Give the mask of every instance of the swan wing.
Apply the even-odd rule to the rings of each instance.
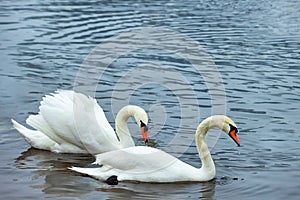
[[[158,149],[153,148],[144,146],[136,146],[112,151],[96,155],[96,161],[87,167],[83,168],[79,167],[73,167],[69,168],[80,173],[86,174],[100,180],[105,180],[113,175],[118,176],[118,181],[125,180],[132,180],[143,181],[147,175],[152,174],[151,172],[156,171],[156,172],[163,167],[165,168],[164,164],[169,165],[176,162],[176,158]]]
[[[73,116],[74,122],[74,127],[76,127],[76,133],[80,140],[83,144],[85,148],[87,148],[90,153],[95,154],[110,151],[122,148],[114,130],[109,123],[102,109],[94,98],[86,96],[77,92],[73,100],[73,110],[74,114]]]
[[[11,120],[15,129],[17,129],[20,133],[31,146],[38,149],[47,150],[54,152],[61,153],[84,153],[87,152],[83,150],[72,144],[68,143],[64,143],[60,145],[48,137],[48,136],[41,132],[36,130],[31,130],[12,119],[13,120]]]
[[[82,168],[78,167],[69,168],[78,172],[89,175],[100,180],[106,180],[112,176],[117,176],[118,181],[126,181],[130,180],[146,182],[167,182],[186,181],[193,180],[193,176],[198,173],[197,169],[158,149],[153,148],[149,147],[140,146],[136,146],[104,153],[96,155],[96,160],[93,164],[93,167]]]
[[[25,127],[19,123],[12,119],[11,121],[12,121],[14,128],[18,130],[20,133],[32,147],[45,150],[50,150],[52,146],[55,146],[56,142],[52,140],[44,134],[42,132],[34,130],[31,130]]]
[[[59,144],[70,143],[83,149],[87,149],[91,153],[99,153],[119,148],[118,147],[119,143],[113,129],[108,122],[102,109],[97,103],[95,99],[85,95],[71,91],[60,90],[44,97],[41,103],[39,114],[29,116],[29,118],[25,121],[34,128],[44,133],[51,139]]]
[[[143,172],[159,168],[164,167],[171,164],[178,159],[165,152],[155,148],[144,146],[136,146],[104,153],[96,155],[96,163],[99,164],[111,166],[112,168],[124,171],[130,172]]]

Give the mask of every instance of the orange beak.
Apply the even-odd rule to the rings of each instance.
[[[234,141],[238,146],[240,146],[240,142],[237,136],[237,132],[239,131],[235,128],[231,130],[230,129],[229,135]]]
[[[149,140],[148,135],[148,128],[145,124],[145,126],[142,126],[141,129],[143,139],[145,143],[146,144],[147,144]]]

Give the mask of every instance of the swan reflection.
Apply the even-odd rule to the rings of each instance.
[[[198,183],[187,183],[165,184],[136,183],[130,182],[123,182],[118,185],[112,186],[108,185],[103,182],[95,180],[89,177],[80,175],[67,169],[67,168],[75,165],[80,166],[84,166],[95,160],[91,155],[73,154],[58,154],[40,150],[30,148],[19,156],[16,160],[16,167],[21,170],[30,170],[31,173],[29,178],[33,181],[31,187],[40,190],[48,197],[69,197],[111,199],[122,199],[126,198],[137,199],[161,199],[162,195],[166,199],[174,199],[187,197],[209,199],[214,199],[216,181],[214,180],[208,182]]]

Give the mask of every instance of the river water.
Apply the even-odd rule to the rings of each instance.
[[[233,1],[211,1],[207,0],[193,1],[155,1],[151,2],[137,1],[70,1],[66,0],[50,1],[10,1],[2,0],[0,11],[0,66],[0,145],[1,153],[0,174],[1,198],[18,199],[130,199],[230,199],[298,199],[300,184],[300,123],[299,119],[300,109],[300,4],[299,0]],[[27,116],[38,112],[39,103],[43,96],[58,89],[71,89],[78,86],[85,85],[81,90],[94,95],[104,110],[110,123],[114,126],[114,117],[119,108],[129,103],[138,105],[144,108],[150,116],[149,128],[150,138],[162,149],[197,167],[201,166],[193,138],[195,130],[199,122],[212,114],[225,114],[233,118],[239,128],[239,136],[242,146],[238,147],[224,134],[214,138],[216,145],[212,142],[210,147],[217,171],[216,179],[203,183],[154,184],[132,183],[121,183],[116,186],[110,186],[96,180],[67,170],[69,166],[82,166],[93,161],[93,156],[58,154],[32,149],[13,127],[9,119],[13,118],[24,124]],[[101,60],[95,61],[94,68],[84,68],[82,63],[94,57],[88,57],[95,47],[106,42],[111,42],[109,47],[96,54],[105,58],[109,53],[124,51],[105,68],[97,68],[97,72],[83,70],[85,74],[80,74],[82,69],[94,69],[101,65]],[[211,77],[205,75],[205,64],[201,64],[200,74],[196,65],[192,66],[194,60],[198,64],[203,57],[197,59],[192,43],[201,46],[201,55],[209,60],[210,69],[215,68]],[[137,143],[141,144],[139,132],[134,123],[130,122],[130,129]],[[178,55],[183,52],[192,54],[186,57]],[[121,37],[123,33],[127,34],[125,38]],[[142,30],[137,35],[136,30]]]

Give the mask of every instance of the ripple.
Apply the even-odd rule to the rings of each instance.
[[[266,114],[266,112],[264,111],[257,111],[253,109],[248,109],[236,108],[232,108],[229,110],[233,111],[242,112],[250,113],[259,114]]]
[[[297,199],[299,192],[299,132],[300,128],[299,115],[300,86],[299,75],[300,48],[299,37],[299,1],[222,1],[213,1],[203,0],[146,2],[128,1],[71,1],[67,0],[49,1],[28,1],[18,2],[3,0],[0,10],[0,57],[1,61],[0,78],[0,126],[1,150],[3,154],[1,185],[4,187],[3,198],[16,199],[25,198],[51,198],[56,199],[77,197],[86,199],[108,198],[121,199],[128,198],[143,199],[141,198],[156,199],[162,196],[177,199],[189,198],[228,199],[234,194],[241,199],[250,199],[254,196],[260,199],[269,199],[271,194],[274,199]],[[122,32],[131,30],[138,27],[163,27],[185,34],[193,40],[197,41],[211,58],[221,76],[226,96],[220,96],[226,104],[226,114],[234,119],[239,129],[238,134],[242,144],[240,148],[236,148],[228,136],[222,134],[212,152],[217,168],[217,176],[215,180],[206,183],[194,184],[146,184],[122,183],[117,188],[111,187],[87,177],[79,176],[66,170],[68,166],[87,163],[94,159],[75,155],[58,155],[32,149],[22,153],[29,146],[15,130],[11,130],[10,118],[16,118],[23,123],[28,114],[36,113],[42,96],[57,89],[72,89],[76,78],[84,80],[90,76],[92,80],[87,85],[87,92],[91,92],[91,87],[97,85],[95,96],[107,115],[110,122],[114,125],[114,114],[112,110],[112,102],[117,102],[117,107],[129,103],[140,105],[150,112],[149,132],[153,130],[151,139],[158,143],[158,147],[177,155],[181,155],[181,159],[195,166],[200,166],[199,159],[194,141],[184,144],[186,137],[194,139],[194,131],[200,121],[211,114],[213,108],[220,103],[212,104],[211,92],[223,92],[219,89],[208,89],[204,78],[185,59],[157,48],[160,43],[153,43],[151,49],[138,49],[118,58],[109,66],[100,80],[93,76],[99,69],[92,69],[82,76],[77,74],[84,59],[96,45]],[[139,72],[144,81],[153,82],[162,79],[161,84],[144,84],[136,81],[122,79],[126,73],[131,71]],[[179,128],[185,135],[172,147],[168,148],[168,144],[178,133]],[[186,82],[179,81],[175,76],[167,76],[162,74],[173,70],[185,78]],[[130,38],[115,42],[130,49]],[[187,116],[181,116],[181,109],[186,109],[190,111]],[[113,48],[107,52],[97,52],[105,57],[106,53],[115,52]],[[123,95],[124,91],[132,92],[130,98]],[[168,45],[174,49],[180,47],[172,42]],[[142,73],[146,65],[150,66],[146,75]],[[186,152],[179,152],[180,147],[186,147]],[[132,84],[139,85],[137,89],[131,88]],[[159,114],[154,113],[156,109],[162,109]],[[157,33],[159,37],[168,38],[164,35]],[[173,85],[172,90],[164,85]],[[181,106],[179,100],[186,100]],[[102,61],[95,60],[100,66]],[[167,66],[164,71],[160,66]],[[186,124],[179,124],[184,119]],[[196,117],[190,113],[198,113]],[[161,121],[162,113],[165,120]],[[211,71],[207,65],[207,72]]]

